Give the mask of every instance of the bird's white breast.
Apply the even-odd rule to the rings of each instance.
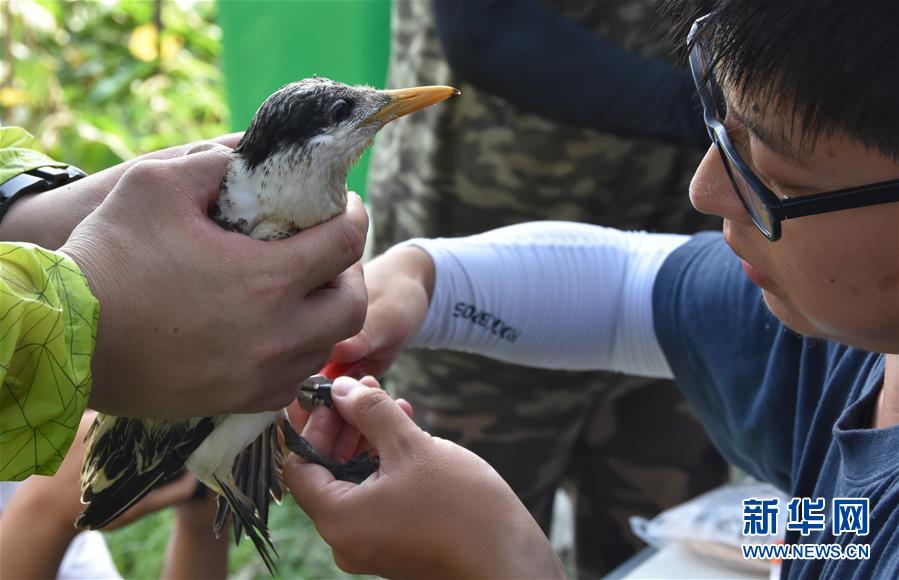
[[[228,195],[232,205],[227,211],[227,216],[230,220],[235,222],[241,219],[245,220],[248,224],[255,224],[259,218],[262,208],[255,189],[258,185],[245,168],[244,163],[241,161],[234,164],[228,176]]]
[[[312,154],[304,157],[295,150],[290,149],[273,154],[253,170],[248,170],[243,159],[236,159],[228,169],[227,192],[231,205],[223,210],[225,217],[233,223],[244,219],[252,231],[260,221],[283,223],[285,231],[293,228],[304,229],[325,221],[342,212],[346,207],[345,168],[339,169],[329,160],[323,160]],[[320,146],[334,138],[330,136],[321,136],[313,139],[315,143],[310,146],[313,152]]]
[[[286,411],[281,410],[248,414],[233,414],[226,417],[217,425],[212,432],[190,456],[185,465],[192,472],[201,480],[209,480],[213,473],[230,473],[234,458],[251,443],[273,422],[281,417],[286,417]]]

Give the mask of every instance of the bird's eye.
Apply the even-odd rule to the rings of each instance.
[[[348,101],[341,99],[334,102],[331,106],[331,112],[332,118],[335,123],[339,123],[345,120],[349,115],[352,107]]]

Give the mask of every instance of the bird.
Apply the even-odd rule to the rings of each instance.
[[[377,468],[377,459],[364,454],[340,465],[323,456],[291,428],[285,410],[264,412],[175,419],[133,418],[99,414],[89,430],[81,476],[81,501],[87,506],[75,522],[76,528],[102,528],[160,485],[177,476],[185,468],[220,497],[213,530],[218,537],[232,512],[235,543],[245,534],[252,541],[270,573],[276,574],[275,550],[267,525],[270,499],[280,502],[283,490],[282,469],[286,448],[329,469],[339,478],[359,482]],[[318,76],[284,85],[261,104],[231,156],[220,186],[219,198],[208,214],[222,227],[262,240],[282,239],[343,213],[347,204],[346,175],[379,130],[390,121],[442,101],[459,91],[443,85],[388,90],[351,86]],[[306,408],[320,402],[330,405],[328,378],[317,374],[298,387],[298,401]]]

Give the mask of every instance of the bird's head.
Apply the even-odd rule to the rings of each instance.
[[[458,92],[449,86],[432,86],[393,90],[378,90],[363,86],[350,86],[320,77],[313,77],[286,85],[269,97],[260,107],[234,153],[234,158],[223,185],[223,194],[227,186],[237,218],[249,221],[276,217],[287,218],[299,228],[308,227],[331,217],[346,207],[346,175],[379,130],[390,121],[439,102]],[[252,204],[261,205],[264,216],[237,215],[249,212]]]

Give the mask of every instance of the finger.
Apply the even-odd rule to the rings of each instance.
[[[383,375],[389,367],[395,357],[378,352],[371,348],[367,330],[363,328],[357,335],[336,344],[331,355],[331,361],[321,372],[332,379],[342,375],[357,378],[367,375]]]
[[[319,328],[319,334],[313,343],[307,335],[305,344],[306,348],[312,347],[329,348],[329,354],[336,343],[357,334],[364,324],[367,310],[367,299],[361,264],[356,264],[339,275],[329,287],[316,290],[307,296],[301,312],[297,309],[285,316],[296,319],[296,328]]]
[[[404,399],[396,399],[395,401],[398,405],[408,417],[412,418],[413,414],[413,407],[409,402]]]
[[[301,286],[306,294],[336,278],[339,274],[360,260],[364,249],[368,226],[368,216],[358,195],[349,195],[347,208],[345,212],[323,223],[302,231],[295,235],[285,239],[267,242],[273,252],[277,252],[281,260],[259,266],[264,267],[277,267],[271,272],[276,275],[288,271],[303,271]]]
[[[354,427],[346,423],[344,423],[336,440],[333,448],[332,455],[337,462],[345,462],[358,455],[358,448],[362,439],[361,433]]]
[[[225,146],[233,149],[238,145],[244,134],[244,132],[240,131],[216,137],[213,141]]]
[[[339,345],[343,343],[339,343],[332,352],[332,357],[319,373],[333,380],[340,376],[348,376],[356,378],[365,372],[362,369],[362,361],[343,363],[335,361],[334,353]]]
[[[335,364],[339,365],[335,370],[337,376],[345,375],[350,373],[343,372],[342,369],[352,366],[360,361],[373,350],[371,341],[367,329],[363,328],[361,332],[356,335],[337,344],[335,347],[332,359]]]
[[[332,456],[336,441],[340,433],[343,423],[339,415],[324,405],[319,405],[312,412],[301,434],[318,452],[328,457]]]
[[[160,160],[170,159],[184,156],[187,151],[196,144],[191,143],[167,148],[144,154],[138,158],[127,161],[106,169],[90,176],[96,185],[94,190],[106,192],[110,191],[127,171],[139,162],[153,159]],[[232,149],[237,145],[243,133],[233,133],[214,138],[214,142]],[[93,200],[92,209],[99,200]]]
[[[338,461],[346,461],[355,457],[362,452],[371,449],[371,445],[361,434],[356,428],[346,423],[345,422],[335,444],[333,454]],[[371,388],[380,389],[381,387],[377,380],[373,377],[369,375],[362,378],[359,382],[366,387]]]
[[[209,150],[222,146],[212,141],[200,141],[188,145],[184,155],[190,155]]]
[[[232,157],[232,150],[224,145],[209,142],[205,142],[196,147],[203,149],[170,161],[173,165],[172,170],[179,177],[182,186],[192,200],[205,214],[218,197],[223,176]]]
[[[365,322],[362,329],[358,334],[336,344],[332,356],[332,360],[348,366],[352,365],[353,372],[343,372],[339,374],[357,377],[364,373],[369,373],[379,375],[383,374],[395,357],[401,341],[393,336],[391,325],[396,323],[391,320],[384,320],[384,316],[376,303],[370,303],[367,309]],[[381,328],[386,322],[387,328]]]
[[[243,134],[242,132],[227,134],[212,139],[183,144],[143,154],[137,159],[127,163],[131,163],[148,159],[168,159],[185,156],[190,150],[195,149],[198,144],[203,143],[212,143],[224,146],[233,150],[236,146]]]
[[[381,385],[375,377],[370,375],[366,375],[359,380],[360,383],[370,388],[375,388],[380,389]]]
[[[339,481],[326,469],[319,465],[307,463],[292,453],[285,460],[283,471],[284,481],[297,503],[317,525],[328,520],[331,514],[341,511],[340,497],[356,485],[348,482]],[[345,518],[336,517],[338,521],[346,521]]]
[[[384,454],[391,455],[400,453],[421,436],[422,432],[405,413],[383,390],[366,387],[353,379],[346,377],[336,379],[331,389],[332,399],[338,412],[351,425],[355,427]]]
[[[156,188],[161,196],[168,196],[170,201],[182,201],[183,205],[198,207],[205,215],[208,208],[218,196],[221,180],[231,156],[231,150],[221,145],[216,145],[210,149],[193,154],[169,159],[149,159],[138,162],[125,173],[120,184],[128,180],[146,181],[145,188]],[[164,187],[164,177],[172,182],[168,187]],[[159,203],[158,199],[149,201]]]
[[[352,457],[358,456],[364,453],[368,454],[371,456],[377,457],[379,454],[376,448],[372,445],[370,441],[364,437],[360,437],[357,447],[354,451]]]
[[[294,430],[299,433],[302,432],[312,412],[303,409],[295,399],[286,409],[290,423]]]
[[[357,446],[350,457],[355,457],[362,453],[370,453],[377,455],[377,450],[366,437],[361,436],[357,442]],[[412,418],[412,406],[404,399],[396,399],[394,402],[399,406],[408,417]],[[359,381],[366,386],[380,388],[378,381],[373,376],[367,376]]]

